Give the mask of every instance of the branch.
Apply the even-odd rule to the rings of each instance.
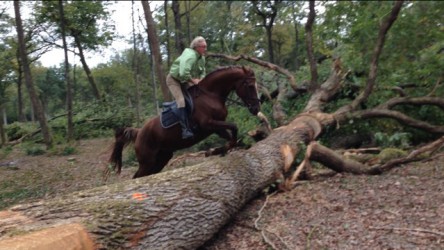
[[[187,14],[190,13],[199,6],[199,4],[203,2],[202,0],[201,1],[197,1],[199,2],[195,5],[189,10],[181,14],[180,13],[180,17],[182,17]]]
[[[442,137],[418,149],[412,151],[410,154],[403,158],[395,159],[391,160],[384,164],[384,165],[373,168],[373,171],[378,171],[385,172],[403,164],[419,160],[423,158],[423,155],[428,153],[430,155],[444,146],[444,136],[442,136]]]
[[[437,81],[434,87],[430,93],[429,92],[428,96],[433,96],[436,91],[440,85],[442,81],[443,77],[442,75]]]
[[[380,169],[370,169],[362,163],[349,159],[344,159],[343,157],[332,150],[313,141],[310,145],[312,151],[309,159],[318,162],[331,169],[337,172],[346,172],[356,174],[379,174],[381,173]]]
[[[329,77],[320,87],[316,89],[315,93],[311,96],[309,101],[305,107],[303,112],[311,112],[320,111],[323,109],[323,105],[331,99],[339,90],[346,75],[342,70],[340,59],[339,58],[334,60],[331,73]]]
[[[434,105],[439,107],[444,110],[444,100],[443,98],[427,96],[423,96],[425,97],[401,97],[393,98],[389,100],[385,103],[378,106],[377,107],[377,108],[382,109],[390,109],[394,107],[395,106],[403,104],[418,105]]]
[[[397,1],[392,9],[390,16],[384,20],[380,27],[378,36],[374,50],[370,67],[370,70],[365,89],[352,103],[341,108],[336,112],[348,112],[354,110],[356,110],[358,106],[366,101],[369,96],[372,92],[376,81],[378,65],[378,61],[383,48],[387,33],[390,28],[396,19],[399,13],[403,3],[403,1]]]
[[[286,76],[293,90],[297,91],[298,90],[298,86],[297,86],[293,75],[289,71],[274,64],[269,62],[263,61],[254,57],[252,57],[245,55],[233,56],[222,54],[211,53],[207,53],[207,57],[222,58],[228,60],[234,61],[238,61],[242,59],[270,69],[282,74]]]
[[[418,228],[408,228],[390,227],[369,227],[370,229],[379,230],[387,230],[394,231],[392,230],[408,231],[421,232],[423,233],[436,234],[436,235],[444,237],[444,233],[437,231],[424,229]]]
[[[395,111],[383,109],[379,109],[375,108],[375,109],[364,110],[360,111],[356,111],[348,114],[344,114],[343,116],[335,116],[335,119],[340,122],[347,120],[356,118],[359,119],[379,118],[383,117],[390,118],[394,119],[403,124],[414,128],[421,129],[430,133],[439,134],[444,134],[444,126],[438,126],[432,125],[426,122],[414,119],[398,111]]]

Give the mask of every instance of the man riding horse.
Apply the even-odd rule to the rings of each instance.
[[[179,120],[182,130],[182,138],[186,139],[194,136],[189,125],[185,104],[184,92],[190,86],[198,84],[200,80],[206,75],[205,66],[205,59],[204,55],[206,51],[207,45],[205,39],[199,35],[191,42],[190,47],[185,49],[182,53],[173,63],[166,79],[166,83],[176,102],[177,106],[177,110],[175,110],[175,114]]]

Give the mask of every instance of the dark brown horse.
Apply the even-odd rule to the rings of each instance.
[[[257,94],[257,89],[254,72],[250,69],[245,67],[235,67],[231,66],[215,70],[209,74],[197,85],[189,89],[194,105],[194,110],[191,116],[191,126],[198,128],[194,132],[194,137],[186,139],[181,139],[181,128],[179,124],[173,126],[169,128],[162,128],[160,115],[146,122],[141,129],[133,128],[116,129],[114,148],[109,161],[114,169],[117,167],[117,173],[120,173],[122,165],[122,152],[125,146],[132,142],[136,143],[134,145],[139,167],[133,178],[136,178],[160,172],[172,157],[174,151],[189,147],[215,133],[229,142],[226,145],[216,149],[212,154],[216,154],[225,152],[236,145],[238,129],[236,125],[225,121],[228,113],[225,103],[229,94],[233,91],[239,96],[252,114],[255,115],[260,111],[260,103]]]

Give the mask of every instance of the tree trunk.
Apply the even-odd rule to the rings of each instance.
[[[175,28],[175,37],[176,53],[180,55],[185,48],[185,44],[184,44],[182,32],[181,33],[182,27],[181,21],[180,6],[180,2],[176,0],[173,0],[172,3],[172,8],[174,16]]]
[[[253,1],[253,6],[254,4],[255,11],[262,19],[262,26],[265,28],[267,37],[267,44],[268,48],[269,62],[274,64],[275,63],[273,47],[272,35],[272,31],[274,24],[274,20],[277,14],[278,9],[277,8],[277,3],[281,1],[275,1],[274,5],[271,5],[270,1],[266,2],[268,7],[272,11],[263,11],[259,8],[258,3],[259,5],[258,1]]]
[[[131,6],[132,10],[131,14],[132,22],[133,46],[132,71],[133,69],[133,79],[135,86],[135,94],[134,92],[136,99],[136,125],[140,127],[141,117],[141,110],[140,97],[141,91],[140,91],[139,70],[139,59],[138,61],[139,53],[136,44],[135,20],[134,1],[134,0],[132,0],[132,4]]]
[[[318,88],[318,81],[317,66],[313,50],[313,35],[312,28],[314,21],[316,15],[314,7],[314,0],[310,0],[312,1],[309,1],[309,14],[305,28],[306,32],[306,37],[307,55],[310,67],[311,77],[310,85],[309,88],[310,92],[312,92],[316,89]]]
[[[299,34],[298,23],[296,17],[296,10],[295,5],[298,3],[294,2],[293,2],[291,6],[292,6],[294,26],[295,34],[295,59],[294,57],[295,63],[295,70],[296,72],[299,68],[298,51],[299,53]]]
[[[150,48],[154,58],[154,64],[156,71],[157,78],[160,84],[163,96],[165,101],[171,101],[172,99],[171,95],[166,84],[166,77],[163,70],[162,60],[160,50],[159,40],[158,39],[156,25],[153,18],[148,1],[142,1],[142,5],[144,10],[145,18],[147,25],[148,40],[150,45]]]
[[[71,79],[69,74],[70,70],[68,56],[68,49],[66,41],[65,28],[66,27],[65,22],[63,3],[63,1],[59,0],[60,23],[62,39],[64,51],[64,55],[65,59],[64,61],[65,69],[64,74],[66,85],[67,92],[66,94],[67,116],[67,140],[68,142],[72,140],[74,135],[73,116],[72,90],[72,84]]]
[[[170,30],[168,18],[169,18],[168,11],[168,0],[164,0],[164,8],[165,18],[164,16],[165,28],[166,34],[170,34]],[[167,67],[170,67],[171,63],[171,50],[170,39],[168,35],[166,38],[166,44],[167,62]]]
[[[41,102],[40,101],[35,90],[30,69],[26,52],[25,40],[24,39],[24,34],[20,12],[20,5],[19,1],[14,1],[14,5],[16,24],[16,29],[17,31],[19,48],[21,65],[22,65],[25,78],[25,84],[26,84],[33,107],[33,109],[41,127],[44,141],[47,147],[50,148],[52,145],[52,137],[50,133],[48,125],[45,117]]]
[[[19,59],[20,57],[19,52],[17,56],[18,62],[18,77],[17,82],[18,110],[18,121],[21,122],[26,122],[26,117],[24,113],[23,94],[22,89],[23,77],[23,73],[20,60]]]
[[[53,199],[14,207],[8,213],[15,213],[20,220],[11,222],[11,217],[0,219],[0,224],[5,228],[1,235],[0,240],[17,230],[23,232],[44,229],[56,224],[75,223],[81,224],[85,230],[94,241],[97,247],[103,249],[129,248],[138,249],[195,249],[203,244],[217,233],[247,202],[276,180],[282,170],[284,159],[280,149],[284,144],[299,152],[300,142],[313,140],[313,131],[308,125],[313,117],[301,116],[287,126],[274,131],[268,138],[249,149],[231,153],[224,157],[213,157],[198,165],[166,172],[139,179],[79,192]],[[9,241],[0,241],[0,247]]]
[[[0,139],[1,137],[0,145],[0,149],[4,144],[5,146],[6,140],[6,134],[4,129],[4,125],[6,125],[5,118],[6,118],[5,116],[6,114],[5,109],[3,105],[0,105]]]
[[[95,82],[94,78],[90,69],[86,62],[86,60],[83,51],[82,45],[78,36],[73,34],[75,43],[79,51],[79,54],[82,65],[85,72],[87,76],[87,78],[91,86],[93,93],[93,94],[97,100],[101,100],[101,96],[98,88]]]

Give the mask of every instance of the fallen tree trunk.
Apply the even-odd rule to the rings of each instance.
[[[103,249],[127,248],[132,249],[193,249],[199,247],[213,236],[224,225],[250,200],[265,188],[276,180],[276,174],[282,171],[284,158],[280,150],[281,145],[288,145],[296,155],[301,141],[311,141],[318,133],[309,126],[311,117],[300,116],[287,126],[277,129],[264,140],[247,150],[233,152],[225,157],[214,157],[198,165],[166,172],[140,179],[127,181],[109,186],[105,186],[31,204],[15,206],[0,216],[0,249],[12,242],[23,242],[23,240],[9,237],[18,232],[23,234],[63,225],[70,227],[74,224],[83,229],[81,235],[87,234],[95,248]],[[57,233],[51,233],[54,238]]]

